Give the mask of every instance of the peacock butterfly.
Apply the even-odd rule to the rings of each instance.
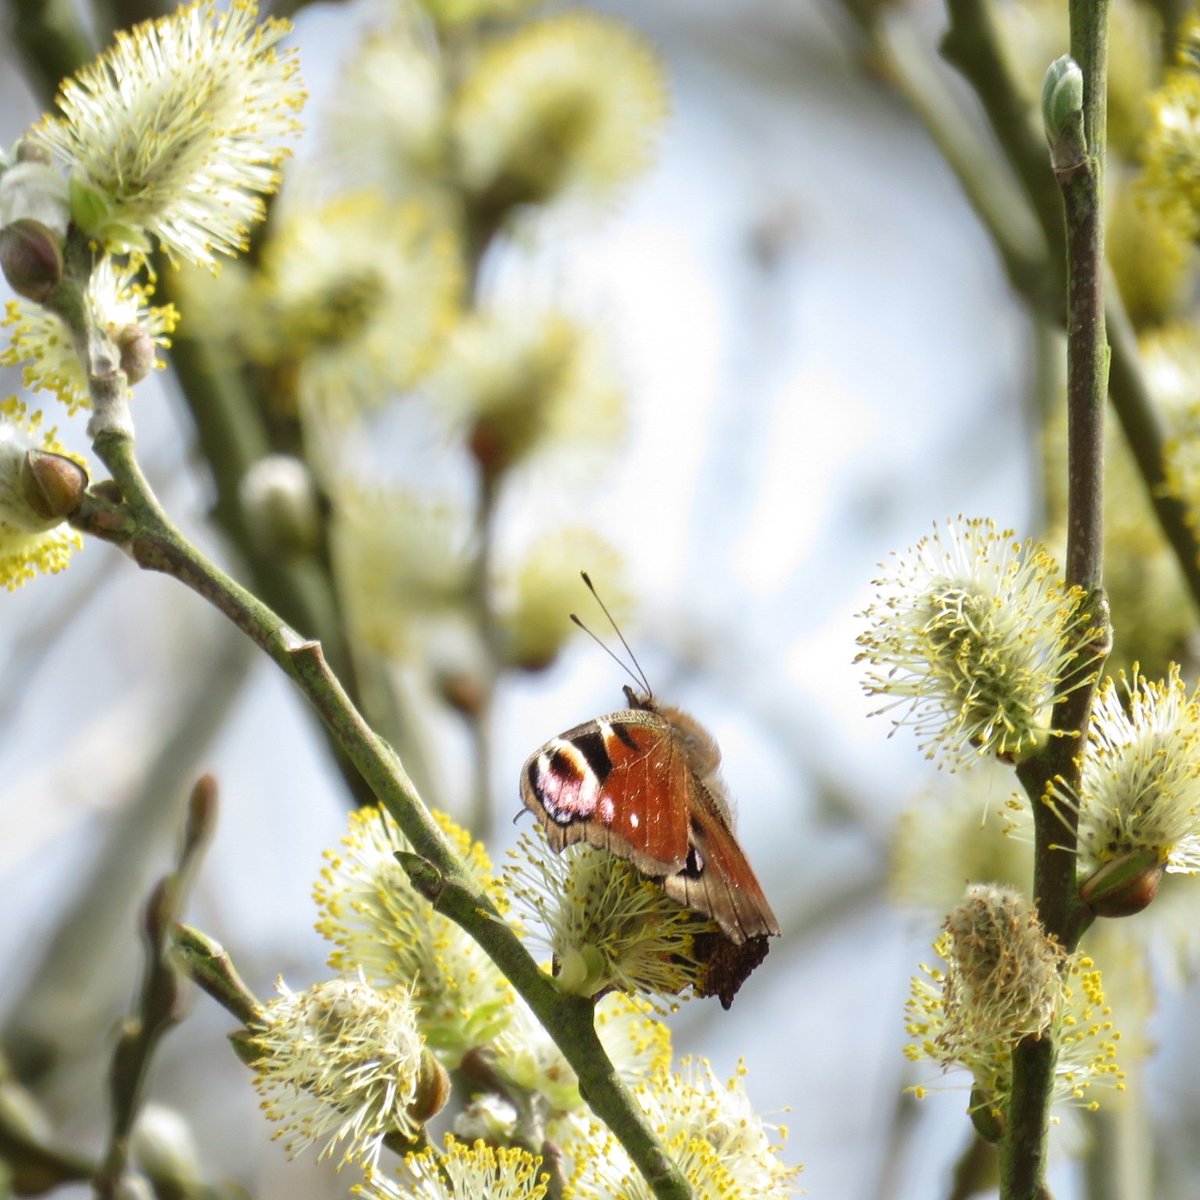
[[[526,761],[521,774],[521,798],[543,827],[554,851],[583,841],[631,862],[640,872],[660,882],[668,896],[716,922],[722,934],[704,942],[701,954],[709,966],[700,993],[719,995],[726,1009],[741,982],[767,954],[767,936],[778,936],[781,930],[761,887],[733,833],[731,810],[719,776],[720,752],[712,736],[688,714],[656,702],[639,667],[636,677],[645,690],[624,689],[629,707],[589,720],[548,741]]]

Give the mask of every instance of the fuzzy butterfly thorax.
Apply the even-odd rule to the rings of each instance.
[[[689,715],[625,687],[629,708],[597,717],[550,740],[526,761],[521,778],[522,799],[541,823],[555,852],[583,841],[629,861],[679,903],[717,923],[721,932],[703,945],[701,956],[708,964],[709,983],[703,994],[718,994],[726,1008],[740,983],[767,953],[767,938],[781,931],[759,883],[733,833],[730,807],[718,775],[721,755],[713,737]]]

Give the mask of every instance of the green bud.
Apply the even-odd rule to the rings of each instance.
[[[69,182],[69,206],[71,218],[78,227],[106,249],[124,252],[136,251],[148,255],[152,248],[150,240],[142,229],[114,219],[112,203],[106,193],[78,176],[72,175]]]
[[[1077,62],[1068,55],[1063,55],[1050,64],[1045,74],[1042,91],[1042,111],[1048,137],[1055,138],[1061,135],[1068,120],[1076,113],[1082,113],[1083,99],[1083,74]]]
[[[1047,70],[1043,82],[1041,99],[1043,120],[1054,166],[1058,168],[1067,168],[1083,160],[1085,152],[1083,129],[1083,107],[1084,85],[1083,73],[1076,61],[1067,54],[1053,61]]]
[[[164,1105],[149,1103],[141,1112],[130,1139],[130,1158],[143,1174],[159,1186],[158,1190],[182,1195],[197,1189],[201,1178],[198,1150],[189,1126],[180,1113]]]
[[[990,1094],[976,1086],[972,1088],[970,1100],[969,1116],[976,1131],[983,1140],[997,1145],[1002,1139],[1006,1125],[1004,1114],[992,1101]]]
[[[569,949],[558,963],[557,978],[560,988],[568,994],[587,996],[594,996],[608,984],[603,956],[593,945]]]
[[[69,206],[71,217],[75,224],[88,233],[94,233],[108,221],[111,210],[108,200],[104,193],[77,176],[73,174],[69,181]]]

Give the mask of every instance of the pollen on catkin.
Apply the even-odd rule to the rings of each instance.
[[[1147,97],[1150,120],[1141,150],[1142,172],[1139,183],[1143,199],[1165,220],[1188,230],[1193,240],[1200,231],[1200,17],[1193,13],[1181,23],[1177,39],[1174,62],[1166,72],[1161,86]]]
[[[323,204],[289,206],[273,224],[263,248],[260,269],[244,299],[251,310],[242,344],[249,358],[295,381],[297,400],[318,436],[326,425],[335,430],[349,419],[375,409],[410,386],[430,365],[455,315],[462,278],[454,235],[428,208],[416,203],[394,204],[376,191],[358,191]]]
[[[784,1200],[793,1196],[799,1168],[784,1163],[781,1157],[787,1130],[766,1121],[755,1111],[746,1092],[744,1064],[739,1063],[736,1076],[722,1083],[705,1059],[685,1060],[679,1072],[663,1071],[633,1088],[634,1097],[665,1148],[697,1195],[716,1200]],[[570,1192],[580,1200],[652,1200],[653,1192],[608,1130],[593,1118],[577,1122],[574,1139],[564,1136],[562,1150],[575,1163]]]
[[[1077,791],[1060,779],[1055,781],[1047,798],[1051,806],[1074,811],[1078,814],[1080,867],[1087,873],[1124,856],[1150,852],[1167,871],[1192,874],[1200,872],[1200,697],[1194,689],[1190,694],[1177,665],[1172,664],[1166,680],[1148,680],[1134,667],[1131,675],[1105,678],[1094,701]]]
[[[542,1158],[523,1148],[491,1146],[480,1139],[468,1144],[447,1133],[440,1150],[432,1147],[406,1156],[395,1179],[372,1170],[358,1192],[368,1200],[545,1200],[549,1176],[541,1170]]]
[[[329,965],[347,972],[361,971],[376,987],[412,986],[422,1036],[448,1067],[457,1066],[464,1052],[494,1037],[512,1019],[511,987],[478,945],[455,922],[435,912],[430,902],[416,892],[394,854],[410,847],[392,817],[383,810],[368,808],[352,812],[340,852],[330,852],[313,892],[322,914],[316,929],[336,945]],[[439,818],[443,828],[475,876],[501,908],[506,903],[491,877],[486,851],[446,817]]]
[[[648,879],[631,864],[603,850],[584,844],[571,845],[558,854],[551,852],[539,827],[534,834],[524,834],[517,848],[510,852],[510,864],[505,876],[506,890],[536,937],[552,952],[561,988],[577,995],[600,995],[611,989],[644,994],[664,1003],[696,984],[702,970],[694,951],[695,934],[714,928],[665,894],[659,882]]]
[[[343,1161],[376,1162],[388,1133],[411,1139],[420,1127],[409,1111],[421,1083],[423,1044],[411,995],[406,988],[374,989],[359,975],[330,980],[296,993],[279,981],[280,997],[268,1004],[251,1032],[250,1045],[257,1053],[255,1081],[266,1115],[279,1126],[274,1136],[283,1140],[292,1155],[322,1141],[322,1159],[341,1146]]]
[[[1089,958],[1078,954],[1069,957],[1043,931],[1032,906],[1015,889],[974,884],[951,916],[933,948],[946,964],[942,967],[922,966],[922,975],[914,977],[906,1007],[906,1031],[913,1040],[904,1050],[910,1061],[931,1060],[947,1071],[959,1068],[970,1074],[973,1107],[1002,1117],[1012,1090],[1012,1048],[1025,1037],[1052,1037],[1059,1043],[1053,1088],[1053,1102],[1097,1107],[1090,1089],[1099,1085],[1123,1087],[1124,1075],[1116,1061],[1117,1034],[1103,992],[1100,975]],[[920,1097],[928,1093],[925,1085],[911,1089]]]
[[[50,391],[65,405],[70,415],[91,405],[87,375],[68,329],[56,313],[26,301],[10,301],[0,327],[7,329],[9,344],[0,354],[0,365],[22,367],[22,381],[29,389]],[[171,336],[180,317],[173,305],[151,305],[152,287],[139,279],[140,262],[119,263],[104,257],[91,272],[84,295],[92,325],[115,336],[132,330],[146,340],[151,353],[171,346]],[[166,363],[152,359],[152,366],[161,369]]]
[[[278,187],[279,165],[288,152],[280,139],[299,130],[295,115],[305,99],[294,50],[280,52],[275,48],[292,26],[273,17],[259,23],[256,3],[238,0],[222,11],[213,0],[197,0],[172,14],[119,32],[106,53],[60,85],[57,115],[46,116],[37,128],[37,138],[69,167],[72,218],[108,250],[149,249],[148,234],[158,241],[170,259],[215,267],[218,254],[234,255],[246,247],[249,226],[264,216],[263,197]]]
[[[959,517],[896,558],[889,573],[874,581],[880,594],[862,615],[868,626],[859,636],[857,662],[867,662],[864,690],[887,698],[879,713],[899,710],[894,726],[912,726],[926,755],[955,768],[983,755],[1019,760],[1056,734],[1050,719],[1054,703],[1086,680],[1093,660],[1085,648],[1095,636],[1081,609],[1083,592],[1065,586],[1056,565],[1039,545],[1018,542],[1011,530],[999,530],[992,521]]]
[[[662,70],[656,56],[632,30],[610,18],[580,10],[559,13],[526,25],[488,45],[463,87],[451,120],[463,182],[480,207],[494,217],[518,206],[542,204],[565,197],[605,200],[646,167],[667,106]]]

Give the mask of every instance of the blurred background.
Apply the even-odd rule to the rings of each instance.
[[[903,1001],[942,915],[896,901],[889,883],[895,822],[917,794],[952,787],[862,694],[854,643],[880,562],[960,512],[1036,534],[1043,488],[1030,397],[1036,382],[1035,331],[954,176],[918,119],[871,61],[849,9],[832,0],[668,0],[647,4],[592,5],[637,30],[661,57],[671,98],[652,164],[610,201],[528,220],[491,243],[477,266],[476,295],[518,313],[552,305],[601,333],[622,395],[620,432],[584,427],[507,473],[488,521],[495,570],[519,563],[545,530],[571,526],[588,536],[553,559],[562,625],[540,670],[487,665],[486,754],[460,689],[474,680],[478,651],[455,623],[415,623],[385,680],[390,714],[413,738],[402,750],[422,787],[460,820],[479,824],[496,863],[518,837],[520,764],[551,735],[622,704],[620,668],[566,624],[569,610],[607,634],[576,573],[586,567],[614,608],[658,697],[694,713],[719,741],[742,841],[785,931],[726,1013],[713,1001],[688,1001],[672,1019],[677,1053],[706,1055],[723,1077],[744,1057],[755,1106],[790,1129],[788,1153],[809,1196],[857,1200],[952,1196],[952,1168],[969,1143],[965,1089],[949,1085],[918,1104],[902,1095],[907,1084],[936,1084],[934,1068],[904,1059]],[[111,546],[89,544],[63,577],[39,579],[5,598],[0,631],[0,956],[0,1022],[66,1139],[100,1144],[106,1051],[139,976],[136,907],[171,860],[182,802],[201,769],[220,782],[221,817],[186,916],[229,948],[252,990],[265,998],[280,974],[295,988],[325,976],[328,945],[313,930],[312,882],[343,831],[349,791],[300,699],[215,613],[172,581],[139,572]],[[186,1113],[208,1161],[262,1199],[343,1194],[350,1181],[272,1144],[246,1071],[225,1046],[230,1017],[203,996],[159,1050],[152,1096]],[[435,498],[448,523],[440,534],[401,532],[395,554],[435,557],[448,545],[472,546],[473,462],[451,430],[397,405],[338,442],[336,471],[363,486]],[[1139,1134],[1161,1167],[1154,1196],[1190,1196],[1197,1116],[1195,983],[1164,978],[1147,1039],[1167,1050],[1126,1066],[1154,1125]],[[171,369],[137,389],[134,409],[143,462],[173,517],[242,579],[252,579],[243,551],[211,517],[220,496],[191,404]],[[325,138],[362,32],[388,24],[403,4],[308,4],[293,14],[309,98],[294,166],[300,181],[277,208],[331,192]],[[8,35],[0,43],[0,134],[9,145],[43,109],[41,85]],[[386,619],[384,588],[431,587],[402,578],[381,539],[354,561],[378,583],[361,629]],[[911,35],[935,47],[943,16],[936,3],[904,8]],[[1063,1151],[1052,1175],[1060,1200],[1085,1195],[1083,1172]],[[58,413],[61,439],[83,451],[83,420]],[[946,70],[949,91],[976,120],[971,94]],[[486,806],[472,796],[478,762],[486,763]],[[3,394],[20,391],[19,370],[4,369]],[[987,785],[997,806],[1011,789],[999,776]],[[11,0],[0,11],[11,28],[22,7]]]

